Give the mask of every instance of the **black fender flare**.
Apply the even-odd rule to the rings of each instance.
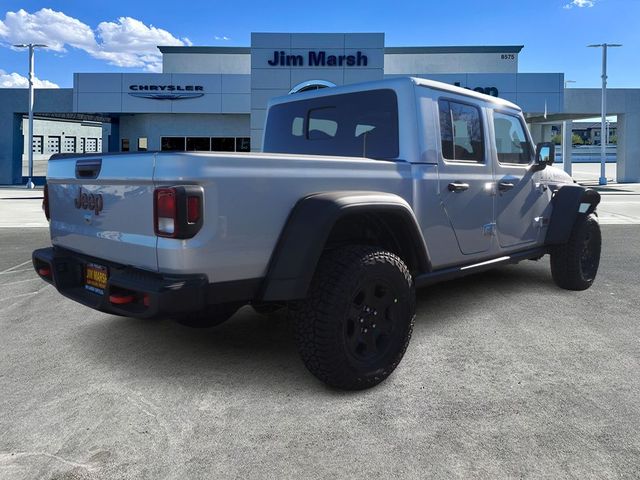
[[[557,245],[566,243],[568,240],[575,222],[579,215],[588,215],[594,212],[600,201],[600,194],[595,190],[578,185],[564,185],[555,192],[551,202],[552,206],[552,211],[548,230],[546,234],[545,241],[545,245]],[[588,207],[581,208],[581,204],[588,204]]]
[[[271,257],[260,295],[261,301],[284,301],[305,298],[319,259],[325,247],[328,238],[336,222],[347,215],[362,213],[381,213],[390,214],[402,224],[403,240],[411,242],[420,271],[430,271],[429,255],[420,228],[410,205],[401,197],[392,193],[361,191],[318,192],[303,198],[297,202],[286,221]]]

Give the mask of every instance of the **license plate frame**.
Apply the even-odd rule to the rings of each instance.
[[[108,267],[94,263],[86,263],[84,270],[84,286],[86,290],[99,295],[104,295],[107,285],[109,274]]]

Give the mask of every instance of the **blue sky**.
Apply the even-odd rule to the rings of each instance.
[[[0,85],[23,84],[27,61],[26,53],[7,48],[10,43],[45,40],[56,51],[38,52],[36,68],[38,79],[64,87],[72,87],[72,72],[157,71],[160,65],[159,55],[154,46],[159,43],[204,45],[249,46],[251,31],[322,32],[385,32],[387,46],[473,45],[525,45],[519,60],[519,71],[524,72],[565,72],[565,78],[577,81],[570,87],[596,87],[600,85],[600,52],[585,46],[592,43],[623,43],[624,47],[611,51],[609,59],[609,87],[640,87],[640,0],[476,0],[389,2],[326,0],[322,2],[243,1],[171,2],[142,0],[97,2],[72,0],[60,1],[3,0],[0,4]]]

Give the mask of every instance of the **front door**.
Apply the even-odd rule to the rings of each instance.
[[[441,143],[441,153],[438,168],[440,193],[443,206],[455,233],[460,251],[464,254],[474,254],[488,251],[491,247],[494,230],[493,218],[492,167],[485,139],[486,128],[482,110],[476,105],[453,99],[441,98],[438,102]]]
[[[522,118],[512,112],[492,111],[492,119],[494,132],[496,160],[495,164],[496,198],[496,218],[498,242],[501,248],[525,247],[539,241],[543,224],[542,215],[548,200],[544,194],[547,187],[540,181],[541,173],[533,172],[530,167],[535,155],[533,147],[527,135]]]

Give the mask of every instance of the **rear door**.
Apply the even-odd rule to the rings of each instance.
[[[464,254],[474,254],[489,251],[492,245],[493,226],[492,165],[485,140],[486,130],[483,111],[478,105],[454,98],[440,98],[438,102],[441,148],[438,169],[440,195],[449,220],[454,230],[460,251]]]
[[[545,192],[547,187],[541,181],[541,173],[531,171],[530,166],[533,161],[535,153],[522,118],[515,112],[495,110],[492,112],[492,127],[494,132],[495,168],[497,194],[496,199],[496,213],[497,235],[500,247],[510,249],[529,246],[539,241],[543,224],[542,216],[548,202]]]
[[[51,221],[50,225],[52,244],[80,253],[115,262],[154,271],[157,271],[156,246],[157,238],[154,233],[153,218],[153,178],[155,155],[151,153],[131,155],[110,155],[50,159],[47,181],[48,185]]]

